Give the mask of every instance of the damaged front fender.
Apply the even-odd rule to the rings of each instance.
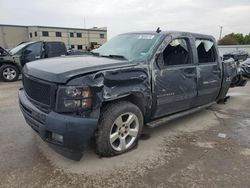
[[[132,100],[130,101],[134,103],[138,104],[142,111],[146,113],[149,113],[152,100],[150,80],[150,74],[148,70],[148,65],[143,65],[141,64],[137,66],[126,67],[114,69],[105,70],[97,72],[80,77],[74,79],[68,82],[67,85],[77,85],[90,86],[92,89],[94,94],[93,99],[93,110],[101,109],[104,103],[120,99]]]

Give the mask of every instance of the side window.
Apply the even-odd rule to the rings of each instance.
[[[213,42],[209,40],[198,39],[194,42],[196,42],[196,46],[197,50],[198,58],[199,63],[207,63],[216,62],[216,53],[215,46]]]
[[[40,42],[36,43],[30,45],[25,49],[24,54],[26,56],[34,57],[39,56],[41,55],[42,43]]]
[[[59,56],[64,55],[66,55],[66,51],[64,43],[60,42],[49,42],[47,43],[46,44],[46,58]]]
[[[165,49],[163,53],[164,66],[175,65],[190,64],[191,62],[189,51],[189,48],[187,39],[181,38],[179,39],[174,39]]]

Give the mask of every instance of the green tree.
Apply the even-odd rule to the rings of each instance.
[[[245,36],[245,44],[250,44],[250,32],[249,34]]]
[[[237,37],[235,37],[231,35],[227,35],[225,36],[220,40],[218,42],[219,45],[238,45],[239,44],[236,38]]]
[[[236,44],[245,45],[250,44],[250,32],[249,34],[244,36],[242,33],[230,33],[232,34],[225,35],[222,39],[218,41],[218,44],[223,45],[238,45]]]
[[[233,32],[233,37],[237,39],[235,40],[237,40],[239,44],[245,44],[245,38],[243,34],[239,33],[234,34]]]

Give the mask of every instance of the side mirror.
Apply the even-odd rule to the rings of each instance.
[[[155,61],[156,59],[156,63],[159,69],[163,69],[164,67],[164,62],[163,53],[158,53],[157,55],[156,53],[156,57]]]

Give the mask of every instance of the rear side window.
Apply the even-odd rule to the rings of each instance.
[[[66,55],[66,49],[64,43],[58,42],[48,42],[50,43],[46,43],[46,50],[47,52],[46,57],[54,57],[64,55]]]
[[[164,65],[165,66],[174,65],[191,64],[189,48],[187,39],[181,38],[179,39],[174,39],[165,49],[163,53]]]
[[[198,39],[194,42],[196,42],[196,46],[197,50],[198,58],[199,63],[207,63],[216,62],[216,53],[215,46],[213,42],[209,40]]]

